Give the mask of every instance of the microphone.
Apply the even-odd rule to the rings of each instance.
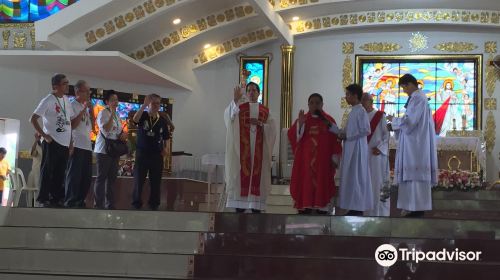
[[[318,116],[321,120],[325,120],[325,118],[322,113],[321,110],[319,110],[319,109],[315,111],[314,114],[314,115]]]
[[[315,115],[320,119],[329,127],[331,127],[331,124],[329,120],[325,118],[326,117],[322,114],[321,109],[320,111],[319,109],[315,111],[314,114]]]

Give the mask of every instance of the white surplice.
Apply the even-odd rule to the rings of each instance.
[[[383,115],[380,120],[375,129],[368,144],[369,148],[369,162],[371,179],[373,194],[374,208],[371,210],[366,212],[365,215],[370,216],[390,216],[390,197],[384,202],[380,201],[380,191],[384,185],[388,186],[390,178],[389,161],[389,143],[390,135],[386,125],[387,123],[385,115]],[[370,123],[378,110],[375,109],[368,113],[368,116]],[[382,153],[378,155],[374,155],[372,152],[372,148],[376,148]]]
[[[339,191],[339,207],[343,209],[362,211],[372,210],[373,206],[373,197],[368,158],[369,149],[368,148],[367,137],[370,133],[370,125],[366,111],[361,104],[353,106],[349,115],[345,129],[346,139],[344,141],[342,158],[341,163],[341,185]]]
[[[398,184],[398,198],[397,207],[409,211],[423,211],[432,209],[432,202],[431,187],[437,184],[437,172],[438,172],[435,128],[430,107],[426,96],[420,89],[412,93],[406,109],[405,115],[401,118],[394,118],[392,122],[392,127],[396,132],[398,143],[396,155],[394,179],[396,184]]]
[[[270,112],[266,123],[263,126],[263,138],[264,136],[263,149],[262,166],[260,182],[260,196],[255,196],[250,193],[245,197],[241,196],[241,182],[240,171],[241,167],[240,160],[240,138],[239,115],[239,107],[233,100],[225,110],[224,119],[227,130],[226,139],[225,170],[225,177],[227,197],[226,207],[248,209],[265,210],[266,206],[266,200],[270,189],[271,181],[271,165],[273,148],[276,137],[276,123]],[[251,155],[252,165],[251,175],[253,173],[253,164],[257,130],[255,125],[251,125],[250,132]],[[259,108],[259,103],[250,103],[250,118],[258,118]]]

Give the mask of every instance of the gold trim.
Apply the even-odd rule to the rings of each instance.
[[[489,62],[493,61],[493,54],[490,54],[487,65],[486,66],[486,92],[488,96],[488,97],[492,97],[495,91],[496,85],[497,75],[497,71],[493,65]]]
[[[435,45],[434,48],[441,51],[450,52],[468,52],[474,50],[478,48],[478,46],[472,43],[468,42],[446,42]]]
[[[460,166],[462,162],[460,160],[457,156],[453,155],[454,156],[450,157],[447,164],[448,168],[450,171],[455,170],[460,170]],[[458,161],[457,162],[458,164],[456,169],[453,169],[451,165],[452,160]],[[471,166],[472,168],[472,165]]]
[[[408,10],[392,10],[362,11],[357,13],[335,14],[327,15],[290,22],[291,29],[294,34],[303,34],[311,32],[350,27],[376,25],[399,25],[408,23],[415,24],[438,24],[447,25],[451,24],[456,25],[462,25],[464,24],[478,26],[498,26],[499,20],[498,11],[457,10],[455,9],[412,9]]]
[[[34,23],[0,23],[0,29],[9,28],[20,28],[18,29],[25,28],[34,28]]]
[[[347,54],[344,61],[343,68],[343,88],[345,88],[350,84],[352,83],[353,79],[353,67],[350,55],[348,54]]]
[[[294,61],[294,56],[296,48],[295,46],[286,45],[282,45],[281,48],[282,55],[281,74],[281,110],[280,127],[281,129],[290,127],[292,122],[293,96],[293,83]]]
[[[398,50],[402,48],[402,46],[396,43],[382,42],[373,42],[371,43],[367,43],[359,47],[361,49],[368,52],[393,52]]]
[[[495,98],[484,98],[484,108],[487,110],[496,110],[497,108],[497,99]]]
[[[343,42],[342,45],[342,53],[345,54],[353,54],[354,52],[354,43],[352,42]]]
[[[483,75],[482,71],[483,67],[483,59],[482,55],[474,54],[457,54],[455,55],[357,55],[355,59],[355,83],[360,83],[360,62],[363,60],[422,60],[429,59],[427,60],[446,59],[472,59],[476,60],[478,64],[477,75],[477,99],[476,104],[477,112],[476,110],[477,124],[477,129],[482,128],[482,119],[483,81],[482,79]]]
[[[489,111],[487,117],[486,122],[486,126],[484,136],[485,134],[486,149],[489,154],[493,151],[495,145],[496,133],[496,125],[494,116],[492,111]]]
[[[194,68],[204,65],[219,58],[242,49],[250,47],[257,42],[265,42],[277,38],[274,32],[270,33],[269,30],[271,30],[268,26],[245,34],[238,35],[231,39],[213,46],[197,54],[193,59],[194,64]],[[252,43],[242,44],[240,38],[243,36],[247,36]]]
[[[153,4],[153,0],[149,0],[142,3],[142,5],[135,6],[124,12],[123,13],[112,16],[99,24],[99,26],[95,26],[90,30],[84,33],[85,39],[88,45],[92,45],[106,37],[114,33],[118,30],[126,29],[126,27],[130,27],[132,25],[127,25],[127,23],[131,23],[135,20],[142,21],[154,14],[158,11],[168,9],[181,3],[182,3],[182,0],[176,0],[160,1],[156,0]],[[104,27],[107,33],[102,35],[102,31],[99,31]],[[91,36],[93,33],[98,34],[97,38]],[[164,5],[163,2],[167,2]]]
[[[495,41],[489,41],[485,42],[485,53],[489,53],[492,54],[497,52],[497,42]]]

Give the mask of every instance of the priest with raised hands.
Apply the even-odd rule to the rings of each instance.
[[[237,213],[244,213],[248,208],[254,213],[259,213],[266,208],[266,201],[271,184],[271,168],[272,154],[277,132],[276,123],[268,108],[258,102],[261,88],[255,83],[251,82],[234,88],[234,96],[224,114],[225,125],[227,129],[225,163],[225,177],[227,197],[226,207],[235,208]],[[241,99],[246,96],[246,100]]]
[[[373,107],[373,99],[371,95],[364,92],[361,102],[368,115],[370,123],[370,134],[367,138],[369,150],[368,151],[368,158],[373,194],[374,208],[365,212],[364,215],[369,216],[390,216],[390,198],[381,197],[381,192],[385,186],[387,189],[390,185],[389,154],[389,141],[390,135],[387,126],[387,121],[384,112],[378,110]]]
[[[398,196],[397,207],[407,211],[407,217],[423,217],[425,212],[423,211],[432,210],[432,202],[431,187],[437,184],[437,154],[435,140],[436,135],[434,123],[431,110],[426,96],[421,89],[418,88],[418,83],[415,77],[410,74],[404,74],[399,81],[399,85],[409,97],[404,115],[400,117],[387,116],[388,120],[392,122],[388,128],[395,131],[398,142],[395,165],[394,180],[398,185]]]
[[[290,189],[291,195],[294,201],[294,207],[298,210],[299,214],[328,214],[335,194],[335,184],[334,179],[337,168],[339,164],[342,151],[342,147],[335,134],[329,131],[329,125],[335,124],[335,120],[323,110],[323,97],[317,93],[312,93],[308,99],[308,113],[304,114],[304,110],[300,110],[298,118],[288,131],[288,136],[294,155],[294,160],[291,179]]]

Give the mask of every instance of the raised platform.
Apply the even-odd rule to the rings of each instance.
[[[151,211],[96,210],[0,208],[0,279],[199,279],[389,279],[390,274],[395,279],[454,279],[497,279],[500,272],[500,221],[477,221],[429,218],[420,219],[291,215],[277,214],[251,214]],[[426,250],[456,249],[482,251],[481,262],[455,263],[421,262],[417,265],[408,263],[398,263],[389,269],[384,269],[374,261],[375,248],[384,243]]]

